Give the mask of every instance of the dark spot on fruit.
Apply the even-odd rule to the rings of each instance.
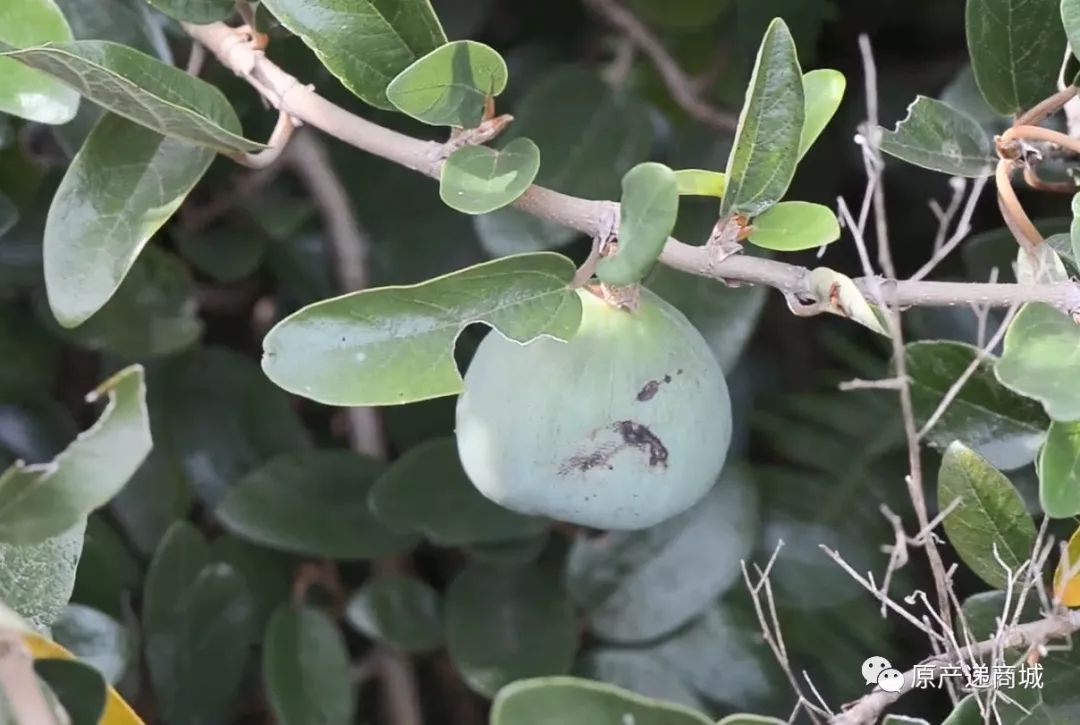
[[[650,380],[637,394],[636,399],[640,402],[644,402],[652,399],[657,393],[660,387],[660,382],[656,380]]]
[[[573,456],[566,460],[559,470],[560,475],[566,475],[572,471],[587,472],[597,467],[606,466],[609,470],[613,470],[610,460],[623,446],[617,446],[607,445],[592,452]]]
[[[665,383],[670,383],[672,379],[670,375],[665,375],[663,379]]]
[[[649,466],[666,468],[669,452],[660,439],[646,426],[634,421],[618,421],[613,426],[622,438],[625,444],[649,455]]]

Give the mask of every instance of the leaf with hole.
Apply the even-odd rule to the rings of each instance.
[[[417,540],[412,536],[396,534],[379,523],[368,507],[368,491],[383,469],[383,465],[347,450],[323,450],[277,457],[242,478],[226,495],[216,510],[216,516],[229,531],[252,542],[282,551],[347,560],[386,556],[410,548]]]
[[[1013,115],[1031,107],[1057,90],[1056,83],[1067,41],[1062,21],[1067,15],[1066,7],[1068,0],[997,0],[966,0],[966,37],[976,82],[985,99],[994,109],[1003,114]]]
[[[136,364],[121,371],[100,385],[87,398],[92,402],[107,395],[107,404],[97,422],[84,432],[50,463],[29,465],[18,463],[0,475],[0,541],[18,544],[38,543],[59,534],[82,522],[89,514],[109,501],[128,480],[146,457],[152,446],[143,369]],[[107,466],[100,465],[102,460],[110,462]]]
[[[548,529],[548,520],[516,513],[497,505],[478,492],[461,466],[455,438],[440,438],[415,446],[394,462],[372,487],[369,498],[370,507],[376,517],[385,525],[404,534],[421,533],[435,544],[449,547],[509,542],[538,536]]]
[[[1035,401],[1017,394],[1000,383],[994,375],[995,357],[987,356],[978,365],[926,436],[927,442],[943,451],[955,440],[961,440],[994,466],[1006,470],[1013,470],[1033,462],[1045,438],[1048,421],[1042,408]],[[907,368],[911,383],[912,404],[919,428],[925,426],[948,392],[980,354],[979,349],[967,344],[945,341],[920,341],[906,345]]]
[[[244,138],[235,112],[221,91],[214,86],[187,73],[134,49],[113,42],[88,40],[59,43],[17,49],[0,41],[0,58],[8,58],[44,72],[69,85],[86,98],[114,113],[166,136],[213,149],[225,154],[254,151],[264,148],[262,144]]]
[[[834,212],[823,205],[799,201],[788,201],[776,204],[752,220],[749,241],[757,246],[771,250],[789,252],[816,249],[835,241],[840,237],[840,227]]]
[[[349,623],[360,632],[373,640],[386,643],[403,651],[412,653],[432,651],[440,646],[443,640],[443,627],[439,594],[423,580],[411,576],[391,575],[371,578],[349,598],[345,614]]]
[[[805,103],[802,76],[794,42],[786,24],[779,17],[770,23],[762,41],[748,87],[726,173],[728,187],[721,205],[721,216],[740,214],[752,217],[759,215],[782,198],[788,189],[798,161],[805,116]]]
[[[881,136],[880,145],[882,151],[890,155],[921,167],[951,175],[975,178],[991,175],[996,160],[989,136],[976,121],[940,101],[919,95],[908,108],[907,115],[890,131],[879,127]]]
[[[206,171],[214,157],[213,151],[162,135],[116,115],[105,114],[66,171],[49,208],[43,240],[45,279],[50,307],[61,325],[72,328],[85,322],[113,297],[147,242],[174,213]]]
[[[1035,539],[1035,526],[1017,490],[1006,477],[975,452],[957,441],[946,449],[938,476],[938,503],[940,511],[952,510],[943,520],[944,530],[954,548],[971,570],[991,586],[1003,589],[1006,585],[1008,575],[998,558],[1013,571],[1031,555]]]
[[[726,188],[726,176],[720,172],[696,169],[682,169],[674,172],[676,179],[679,196],[705,196],[719,198],[723,198]]]
[[[846,78],[840,71],[829,69],[818,69],[805,73],[802,79],[805,102],[805,119],[800,139],[799,158],[803,157],[818,138],[837,111],[843,99],[846,88]]]
[[[262,654],[262,676],[272,711],[281,725],[308,725],[312,723],[347,723],[352,721],[355,707],[348,652],[340,631],[334,621],[316,608],[282,605],[273,616],[267,630]]]
[[[304,397],[332,405],[394,405],[461,393],[462,379],[453,359],[453,346],[462,329],[472,323],[485,323],[509,339],[523,343],[543,335],[564,341],[575,333],[581,318],[580,298],[569,286],[576,269],[568,258],[549,252],[508,257],[474,266],[416,285],[365,290],[311,305],[282,320],[264,339],[263,370],[279,387]]]
[[[487,100],[501,94],[506,86],[508,75],[506,63],[498,52],[484,44],[464,39],[442,45],[416,61],[398,75],[386,88],[387,98],[398,110],[429,125],[474,128],[483,121]]]
[[[1037,468],[1039,477],[1039,497],[1044,513],[1053,518],[1067,518],[1080,515],[1080,423],[1055,422],[1050,425],[1045,444],[1041,452]]]
[[[0,57],[0,111],[35,122],[49,124],[65,124],[74,118],[79,106],[79,95],[75,91],[43,72],[20,65],[17,61]],[[53,0],[19,0],[0,4],[0,46],[21,47],[49,42],[63,42],[72,40],[72,32],[63,14]]]
[[[452,152],[443,166],[440,179],[440,196],[446,205],[458,211],[469,214],[485,214],[512,204],[527,190],[536,177],[540,167],[540,150],[529,138],[516,138],[500,150],[482,146],[467,146]]]
[[[1051,419],[1064,422],[1080,421],[1080,381],[1074,373],[1074,361],[1080,350],[1080,329],[1071,317],[1051,306],[1041,303],[1029,303],[1024,306],[1011,322],[1004,339],[1003,353],[995,368],[996,375],[1002,384],[1018,393],[1039,400]]]
[[[626,285],[638,283],[655,263],[674,228],[679,208],[679,191],[674,172],[665,165],[647,161],[635,167],[624,176],[618,236],[618,246],[616,254],[600,259],[595,274],[604,283],[614,285]]]
[[[517,681],[502,688],[494,699],[490,717],[490,725],[546,725],[557,721],[561,725],[593,725],[600,722],[609,723],[632,722],[653,725],[711,725],[713,721],[704,715],[681,705],[652,699],[613,685],[572,677],[540,677]]]
[[[235,2],[231,0],[149,0],[150,4],[167,15],[177,20],[198,24],[207,24],[228,19],[235,10]]]
[[[396,76],[422,57],[446,43],[446,36],[428,0],[395,0],[391,4],[381,0],[263,0],[262,4],[289,30],[298,36],[313,50],[325,67],[351,91],[367,103],[388,110],[394,109],[387,97],[387,87]]]
[[[534,567],[508,568],[474,563],[457,575],[446,594],[445,621],[448,652],[458,672],[470,688],[483,695],[492,696],[504,685],[522,678],[567,673],[571,667],[578,644],[577,625],[572,605],[551,573]]]

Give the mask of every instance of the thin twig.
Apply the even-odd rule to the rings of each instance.
[[[925,278],[967,237],[971,230],[971,220],[983,190],[988,182],[989,177],[982,177],[975,180],[959,219],[951,236],[940,244],[935,241],[935,251],[932,257],[917,271],[910,277],[910,281],[917,281]],[[951,204],[949,208],[941,217],[941,227],[939,233],[939,238],[943,239],[952,217],[956,210]],[[959,199],[960,195],[955,195],[954,200]]]
[[[686,74],[664,46],[635,14],[616,0],[585,0],[585,2],[628,39],[649,58],[677,103],[694,118],[715,128],[728,131],[736,130],[739,118],[731,114],[720,111],[702,98],[695,81]]]

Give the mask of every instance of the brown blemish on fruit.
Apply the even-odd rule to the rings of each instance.
[[[645,425],[632,421],[618,421],[613,428],[619,433],[626,445],[632,447],[648,454],[650,466],[666,468],[669,452],[660,439]]]
[[[650,380],[637,394],[636,399],[640,402],[645,402],[652,399],[658,392],[662,384],[670,383],[672,379],[670,375],[666,375],[660,380]]]
[[[602,467],[613,470],[612,459],[620,452],[629,447],[640,451],[648,456],[648,465],[653,468],[667,468],[669,452],[660,439],[646,426],[638,422],[626,420],[614,422],[609,429],[618,434],[621,440],[617,443],[607,443],[593,450],[575,455],[565,460],[559,469],[559,475],[564,476],[574,472],[584,473]],[[595,439],[596,430],[588,438]]]

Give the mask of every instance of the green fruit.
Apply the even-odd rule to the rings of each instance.
[[[584,310],[581,326],[569,343],[543,337],[523,346],[492,331],[481,343],[469,367],[457,406],[456,431],[459,455],[466,473],[482,494],[506,508],[601,529],[637,529],[652,526],[683,511],[702,498],[715,482],[725,460],[731,436],[731,405],[723,373],[704,339],[679,311],[648,290],[642,289],[639,308],[633,312],[611,306],[587,290],[578,290]]]

